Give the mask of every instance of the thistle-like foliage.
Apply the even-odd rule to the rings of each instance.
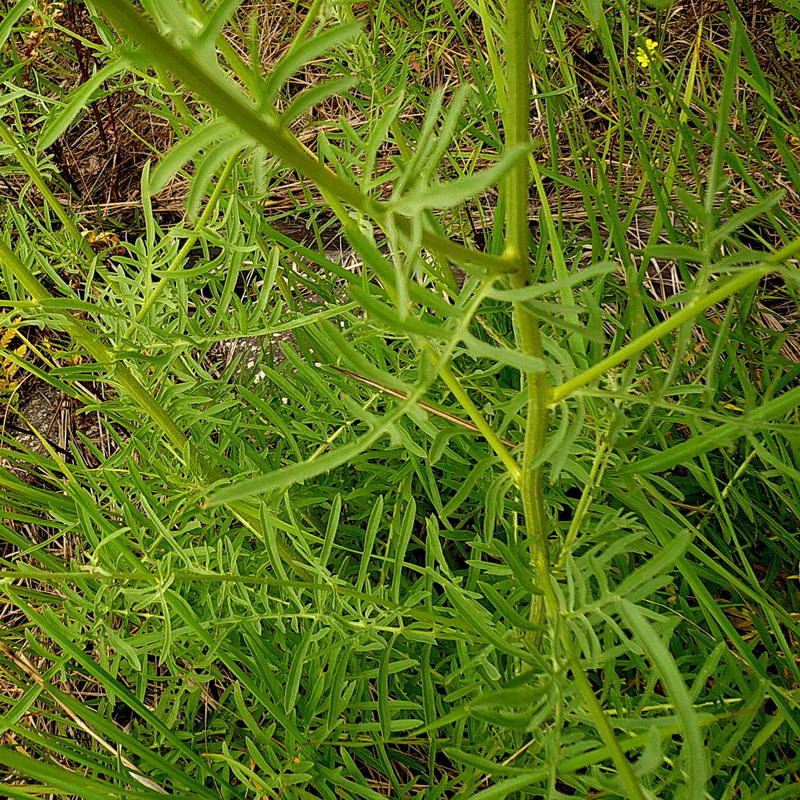
[[[796,120],[766,75],[734,3],[713,40],[701,22],[679,34],[669,8],[631,11],[631,4],[493,2],[351,5],[314,1],[274,53],[263,49],[271,9],[234,0],[92,0],[92,37],[66,32],[94,54],[98,68],[70,93],[12,49],[29,20],[21,0],[0,24],[7,92],[0,128],[3,180],[19,197],[2,209],[3,357],[16,376],[8,406],[28,438],[4,433],[0,480],[3,599],[1,763],[9,797],[251,798],[790,797],[797,766],[797,621],[798,389],[793,326],[800,238]],[[86,233],[107,223],[66,193],[53,152],[116,85],[167,127],[172,143],[142,168],[134,213],[118,220],[119,251],[100,250]],[[86,420],[63,442],[38,422],[20,376]],[[184,191],[181,219],[162,200],[177,186]],[[52,3],[39,23],[64,27]],[[690,37],[679,56],[669,37]]]

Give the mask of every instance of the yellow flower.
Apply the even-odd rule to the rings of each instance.
[[[16,360],[5,355],[0,360],[0,394],[13,393],[19,385],[19,381],[14,379],[21,368]],[[0,330],[0,348],[7,350],[17,333],[15,325],[19,324],[21,320],[16,318],[9,327]],[[24,359],[27,353],[28,346],[24,343],[10,350],[10,354],[20,359]]]
[[[658,50],[658,43],[650,38],[645,38],[642,46],[636,48],[636,58],[641,67],[648,68],[653,61],[654,57]]]

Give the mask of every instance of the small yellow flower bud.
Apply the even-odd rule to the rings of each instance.
[[[648,68],[653,61],[654,57],[658,50],[658,43],[650,38],[645,38],[642,46],[636,48],[636,58],[641,67]]]

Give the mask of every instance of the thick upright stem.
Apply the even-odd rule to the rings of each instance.
[[[548,543],[548,528],[544,504],[541,465],[533,466],[543,448],[546,427],[549,389],[545,373],[528,371],[525,375],[527,399],[527,418],[521,470],[520,489],[532,562],[545,594],[542,599],[535,598],[532,614],[536,622],[543,623],[549,598],[551,594]],[[528,126],[530,98],[529,41],[530,21],[528,15],[528,0],[508,0],[505,33],[505,51],[508,80],[504,113],[506,147],[527,146],[530,140]],[[530,282],[528,209],[530,174],[528,159],[522,159],[512,169],[507,179],[505,196],[506,208],[506,257],[520,266],[510,279],[515,288],[525,287]],[[521,351],[539,358],[544,356],[537,322],[522,303],[514,303],[515,334]]]
[[[543,623],[551,613],[554,635],[567,656],[580,694],[618,770],[627,795],[634,800],[645,800],[639,784],[602,706],[598,700],[571,644],[569,631],[557,618],[559,601],[551,576],[551,567],[548,543],[549,531],[543,496],[542,466],[536,462],[543,450],[551,391],[545,372],[529,372],[525,374],[527,398],[527,416],[521,472],[519,483],[532,564],[544,593],[535,599],[531,610],[534,622]],[[507,0],[506,34],[506,61],[508,76],[505,113],[506,147],[529,144],[528,119],[530,97],[528,0]],[[506,257],[520,265],[510,280],[516,289],[530,284],[528,210],[529,170],[527,158],[513,168],[506,185]],[[523,351],[538,358],[543,356],[541,339],[537,321],[522,303],[514,303],[515,332],[518,344]],[[533,647],[538,644],[538,631],[532,641]]]
[[[505,36],[506,69],[508,78],[504,116],[505,139],[506,149],[528,145],[530,140],[528,125],[530,96],[529,43],[529,25],[527,0],[508,0]],[[527,159],[520,159],[508,174],[505,200],[507,209],[506,224],[506,256],[515,259],[518,265],[517,277],[526,283],[529,277],[528,251],[529,247],[528,208],[530,173]]]
[[[544,592],[543,596],[535,596],[532,611],[533,621],[539,624],[544,622],[547,605],[554,606],[548,599],[552,593],[550,578],[550,559],[548,543],[549,530],[544,506],[542,464],[536,464],[536,459],[543,450],[547,420],[549,387],[544,372],[527,372],[525,376],[527,399],[526,427],[521,468],[520,489],[532,563]],[[537,323],[519,303],[514,308],[516,334],[519,346],[525,352],[538,357],[543,356]],[[526,284],[515,280],[514,285],[519,287]]]

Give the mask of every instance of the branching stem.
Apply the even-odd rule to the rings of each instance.
[[[550,531],[544,503],[542,465],[538,461],[544,446],[551,390],[545,372],[526,372],[527,415],[521,472],[519,483],[532,564],[544,595],[533,598],[532,619],[537,624],[548,622],[569,663],[580,695],[618,771],[627,795],[632,800],[645,800],[638,782],[600,702],[597,698],[570,641],[570,633],[560,618],[560,602],[552,576],[548,542]],[[529,143],[528,118],[530,98],[529,45],[529,0],[507,0],[506,30],[506,64],[508,76],[505,114],[506,148]],[[512,170],[506,183],[506,257],[520,265],[510,280],[516,289],[530,284],[528,211],[529,173],[528,159],[522,159]],[[543,353],[538,323],[522,302],[516,302],[514,308],[516,338],[523,352],[542,359]],[[531,646],[538,646],[541,634],[537,631],[532,637]]]
[[[519,484],[533,566],[545,594],[534,598],[532,610],[533,621],[539,625],[544,622],[548,606],[553,607],[548,541],[549,531],[543,497],[542,468],[537,459],[543,448],[548,414],[549,388],[545,372],[525,372],[527,400],[527,417]],[[530,100],[529,40],[530,23],[527,0],[508,0],[505,35],[507,86],[504,122],[507,148],[529,145],[528,121]],[[511,283],[516,288],[526,287],[530,283],[528,210],[530,175],[528,159],[522,159],[511,169],[506,182],[506,258],[517,263],[519,268],[511,275]],[[514,303],[515,332],[519,348],[526,354],[542,359],[543,355],[538,323],[523,303]]]
[[[391,212],[386,205],[366,195],[353,183],[328,170],[293,134],[280,124],[276,112],[261,113],[242,98],[238,86],[232,81],[206,73],[200,63],[187,51],[176,46],[162,35],[128,0],[97,0],[97,6],[116,25],[135,39],[142,53],[155,59],[201,98],[234,123],[244,133],[263,146],[283,163],[314,183],[321,190],[381,224],[387,223]],[[498,255],[474,249],[425,229],[422,234],[422,245],[432,252],[480,272],[493,273],[511,273],[519,266],[510,255]],[[409,238],[412,233],[412,222],[404,217],[394,214],[393,223],[399,232]]]

